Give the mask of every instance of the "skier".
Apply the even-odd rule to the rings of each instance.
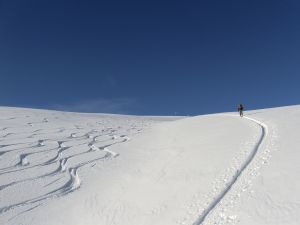
[[[242,104],[239,104],[238,111],[240,115],[240,117],[243,117],[243,112],[244,108]]]

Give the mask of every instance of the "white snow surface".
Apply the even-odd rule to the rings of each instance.
[[[297,225],[300,220],[300,106],[292,106],[278,108],[248,111],[242,119],[235,113],[228,113],[188,117],[159,117],[77,113],[5,107],[0,107],[0,224],[11,225],[201,225],[225,224],[260,225]]]

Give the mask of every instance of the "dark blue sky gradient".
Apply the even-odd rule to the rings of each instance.
[[[300,104],[300,3],[296,0],[272,0],[268,1],[260,0],[243,1],[239,0],[173,1],[140,1],[109,0],[105,1],[51,0],[0,0],[0,105],[32,107],[77,111],[167,115],[177,114],[182,115],[192,115],[236,110],[236,105],[242,101],[248,109],[252,109],[295,104]]]

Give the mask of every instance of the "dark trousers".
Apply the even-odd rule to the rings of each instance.
[[[240,116],[243,117],[243,110],[239,110]]]

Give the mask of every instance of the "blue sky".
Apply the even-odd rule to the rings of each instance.
[[[237,104],[242,102],[247,109],[253,109],[287,105],[300,103],[300,3],[296,0],[255,0],[247,1],[235,0],[161,1],[101,0],[97,1],[59,0],[0,0],[0,105],[56,109],[73,111],[165,115],[193,115],[236,110]]]

